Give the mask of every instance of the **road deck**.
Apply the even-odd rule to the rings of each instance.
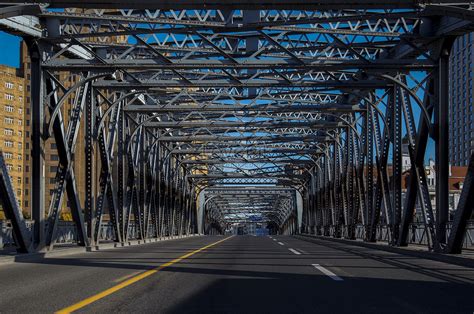
[[[249,236],[236,236],[200,251],[195,251],[226,238],[218,236],[205,236],[106,250],[0,266],[0,312],[54,312],[95,297],[94,301],[79,308],[77,312],[108,313],[115,312],[136,313],[474,313],[474,269],[385,251],[325,241],[309,242],[286,236],[259,237]],[[195,253],[180,260],[174,260],[190,252]],[[99,295],[112,289],[117,290],[103,296]]]

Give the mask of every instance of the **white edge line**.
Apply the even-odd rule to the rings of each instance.
[[[329,270],[318,264],[312,264],[312,266],[313,266],[320,271],[332,279],[336,281],[342,281],[344,280]]]
[[[289,252],[290,251],[297,255],[301,255],[301,253],[296,250],[292,248],[289,248]]]

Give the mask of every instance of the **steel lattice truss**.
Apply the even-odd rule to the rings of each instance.
[[[290,221],[295,220],[296,216],[295,207],[295,190],[291,188],[259,187],[246,187],[220,188],[215,187],[206,189],[206,219],[208,228],[214,225],[219,226],[227,226],[234,223],[245,223],[252,222],[271,225],[278,227],[285,226]]]
[[[60,159],[55,192],[45,222],[42,196],[44,184],[39,176],[33,178],[34,215],[37,222],[35,240],[38,245],[53,245],[63,197],[67,195],[83,243],[98,242],[98,225],[106,212],[110,215],[117,241],[126,241],[132,216],[141,238],[195,232],[197,197],[205,189],[238,190],[238,186],[273,187],[301,193],[304,200],[303,220],[298,231],[354,238],[356,225],[364,224],[366,241],[375,241],[377,228],[383,225],[390,229],[390,241],[395,245],[406,245],[409,227],[418,200],[431,247],[436,250],[459,251],[466,220],[473,205],[465,193],[449,238],[446,233],[448,218],[448,61],[451,45],[456,37],[473,30],[474,15],[469,2],[431,1],[274,1],[270,3],[249,1],[142,1],[138,2],[46,1],[50,6],[39,6],[30,1],[25,4],[0,8],[2,16],[33,15],[37,17],[42,36],[28,39],[32,57],[33,141],[33,172],[39,174],[43,165],[42,146],[47,136],[56,138]],[[223,192],[209,203],[208,218],[221,225],[258,212],[284,230],[294,213],[294,201],[285,194],[250,196]],[[74,173],[74,158],[78,129],[85,129],[86,171],[85,219],[82,213]],[[431,206],[423,163],[429,137],[435,141],[437,171],[437,212]],[[402,199],[402,136],[408,140],[411,167],[406,197]],[[68,117],[63,110],[67,103],[72,104]]]

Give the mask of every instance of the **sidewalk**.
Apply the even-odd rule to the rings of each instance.
[[[40,260],[46,258],[56,257],[95,251],[111,249],[120,247],[140,245],[144,245],[146,244],[192,237],[201,236],[196,234],[183,236],[175,236],[159,238],[155,238],[142,240],[133,240],[123,243],[111,242],[99,243],[98,245],[87,247],[80,247],[73,244],[57,244],[53,250],[43,252],[27,253],[17,253],[14,247],[0,249],[0,266],[3,264],[7,264],[17,262]]]
[[[407,255],[434,260],[447,263],[468,267],[474,268],[474,250],[464,250],[462,254],[451,254],[437,253],[428,251],[426,246],[411,244],[407,247],[399,247],[391,246],[385,242],[378,242],[374,243],[370,242],[366,242],[361,239],[353,240],[338,238],[328,237],[306,234],[294,235],[294,237],[308,241],[325,241],[342,243],[344,244],[358,246],[372,249],[388,251],[389,252]]]

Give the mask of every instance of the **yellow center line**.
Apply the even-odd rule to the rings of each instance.
[[[146,271],[138,275],[118,284],[95,295],[89,297],[79,302],[67,307],[60,310],[55,313],[62,314],[71,313],[80,309],[84,307],[108,296],[120,290],[154,274],[163,269],[190,257],[195,254],[207,249],[233,237],[231,236],[226,238],[210,244],[203,247],[194,251],[192,251],[182,256],[165,263],[152,270]]]
[[[144,271],[137,271],[130,274],[126,275],[125,275],[122,277],[118,278],[112,281],[115,283],[118,283],[123,281],[129,278],[139,274],[143,272]]]

